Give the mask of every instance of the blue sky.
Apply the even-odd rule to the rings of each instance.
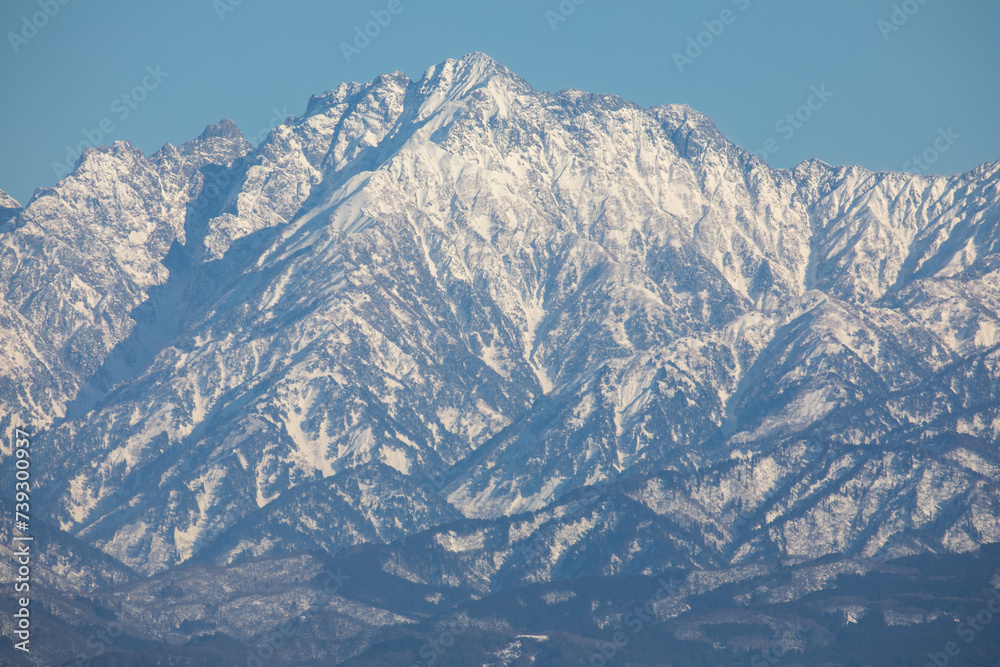
[[[207,124],[231,117],[253,141],[282,114],[301,115],[309,97],[348,80],[367,81],[386,71],[403,70],[413,78],[444,59],[480,50],[499,60],[540,90],[571,88],[617,94],[645,106],[685,102],[712,117],[727,136],[781,168],[815,156],[832,164],[860,164],[871,169],[959,173],[1000,157],[997,111],[1000,106],[1000,3],[983,0],[712,0],[701,1],[555,0],[368,0],[348,2],[249,0],[104,1],[68,0],[4,0],[0,9],[0,83],[5,94],[0,113],[0,187],[25,203],[35,188],[54,185],[70,145],[126,139],[150,154],[167,142],[178,144],[197,136]],[[386,24],[367,26],[376,36],[345,56],[344,44],[378,17]]]

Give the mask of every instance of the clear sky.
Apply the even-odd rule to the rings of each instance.
[[[782,168],[815,156],[832,164],[860,164],[871,169],[957,173],[1000,158],[1000,38],[1000,2],[993,0],[360,0],[3,0],[0,4],[0,91],[0,187],[25,204],[36,188],[54,185],[70,145],[126,139],[150,154],[167,142],[178,144],[197,136],[207,124],[231,117],[253,142],[281,114],[301,115],[310,96],[349,80],[367,81],[384,72],[402,70],[415,79],[430,65],[477,50],[491,55],[543,91],[574,88],[620,95],[645,106],[685,102],[712,117],[727,136]],[[368,32],[346,55],[344,45],[375,19]]]

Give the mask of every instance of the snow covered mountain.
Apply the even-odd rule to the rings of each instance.
[[[425,585],[493,593],[510,586],[598,575],[652,575],[670,568],[723,568],[780,558],[803,562],[832,555],[882,560],[929,552],[969,552],[1000,537],[1000,161],[952,178],[876,172],[813,161],[777,171],[723,137],[708,118],[685,106],[643,108],[608,94],[540,92],[482,53],[432,66],[418,82],[399,72],[314,95],[301,117],[288,118],[256,149],[226,120],[181,147],[168,145],[149,157],[125,142],[85,151],[72,173],[54,188],[39,190],[24,208],[0,192],[0,327],[3,343],[0,424],[33,426],[47,520],[80,550],[89,545],[135,576],[170,572],[183,563],[217,566],[315,552],[333,556],[362,543],[385,544],[376,559],[385,572]],[[61,587],[125,577],[67,572]]]

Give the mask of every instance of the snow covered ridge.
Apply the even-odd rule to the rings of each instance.
[[[565,554],[603,545],[587,566],[602,573],[640,572],[669,564],[738,563],[770,555],[806,559],[832,553],[882,558],[924,551],[966,551],[1000,539],[1000,215],[1000,162],[955,177],[928,177],[808,163],[777,171],[722,136],[708,118],[685,106],[641,107],[613,96],[575,91],[541,92],[482,53],[432,66],[418,82],[397,71],[366,83],[346,83],[311,99],[303,116],[280,123],[255,150],[228,120],[187,143],[146,156],[125,142],[85,151],[72,174],[27,202],[0,224],[1,424],[33,424],[53,524],[140,573],[158,572],[190,559],[220,562],[394,540],[423,531],[443,560],[468,562],[486,590],[531,559],[530,577],[557,577]],[[665,562],[655,549],[664,540],[680,545]],[[540,530],[528,558],[515,545]],[[597,484],[601,492],[571,500]]]

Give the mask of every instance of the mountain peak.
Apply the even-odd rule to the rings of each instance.
[[[426,87],[446,89],[452,97],[460,97],[496,79],[526,90],[531,89],[522,78],[489,56],[481,52],[474,52],[458,59],[450,59],[427,69],[421,81],[422,85]]]
[[[20,204],[12,197],[0,189],[0,224],[6,223],[10,219],[17,215],[21,208]]]
[[[209,124],[197,139],[206,140],[210,138],[237,139],[244,137],[236,123],[232,120],[228,119],[222,119],[216,124]]]
[[[12,197],[8,194],[2,190],[0,190],[0,209],[17,209],[21,208],[20,204]]]
[[[476,67],[496,69],[510,73],[510,71],[500,63],[488,55],[479,51],[467,54],[459,59],[450,59],[446,62],[453,62],[463,67]]]

